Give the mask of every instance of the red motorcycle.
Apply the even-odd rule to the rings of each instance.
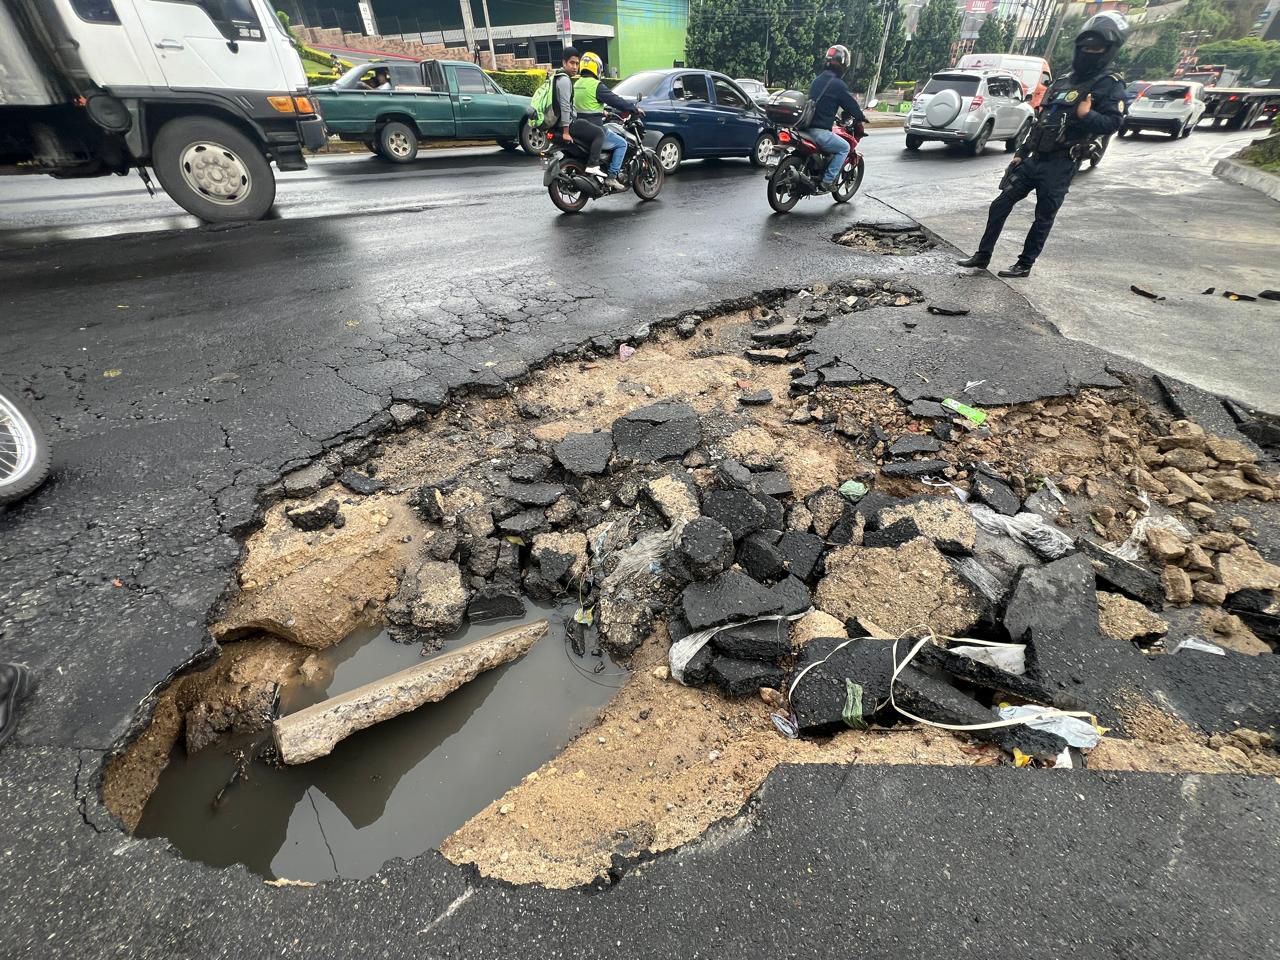
[[[768,175],[768,199],[772,208],[779,213],[790,212],[801,198],[817,193],[831,155],[822,152],[818,145],[796,129],[783,127],[777,130],[774,154],[769,165],[775,167]],[[832,187],[830,194],[835,203],[847,203],[860,187],[865,171],[864,159],[857,150],[859,140],[854,131],[859,125],[848,120],[835,126],[832,130],[850,145],[849,154]],[[858,130],[864,137],[866,130]]]

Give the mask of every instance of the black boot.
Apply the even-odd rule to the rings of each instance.
[[[991,258],[990,255],[980,251],[965,260],[957,261],[959,267],[985,269],[989,266]]]
[[[998,271],[998,276],[1005,278],[1024,278],[1029,276],[1032,268],[1032,265],[1018,261],[1009,268],[1005,270]]]

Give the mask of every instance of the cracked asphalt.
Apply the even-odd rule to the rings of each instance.
[[[914,258],[858,256],[829,239],[854,221],[902,226],[911,182],[926,196],[945,180],[948,203],[917,217],[961,235],[989,199],[1003,156],[967,160],[930,153],[901,163],[898,134],[876,131],[868,142],[868,193],[846,209],[806,200],[791,217],[769,216],[762,179],[739,163],[695,164],[671,179],[658,204],[606,200],[575,219],[556,215],[529,160],[482,151],[443,152],[404,172],[357,159],[326,161],[282,183],[279,219],[227,229],[190,229],[166,199],[148,200],[133,181],[0,183],[0,301],[6,319],[0,381],[26,391],[51,432],[55,472],[41,492],[0,515],[0,646],[6,659],[28,661],[41,681],[13,741],[0,752],[1,951],[19,957],[502,956],[533,950],[544,956],[847,956],[853,952],[989,956],[994,945],[1031,957],[1158,956],[1213,949],[1258,957],[1276,953],[1277,783],[1254,779],[930,768],[781,768],[747,812],[702,842],[633,869],[608,891],[559,893],[487,882],[435,855],[391,864],[372,879],[276,889],[241,870],[216,870],[179,859],[163,843],[126,838],[96,797],[103,756],[128,733],[147,694],[177,666],[208,652],[205,621],[228,586],[262,488],[344,438],[388,429],[393,397],[435,405],[450,390],[502,391],[533,367],[588,341],[773,289],[859,276],[906,276],[931,298],[966,301],[999,342],[1055,351],[1042,312],[990,275],[958,276],[945,246]],[[1062,365],[1133,374],[1159,358],[1134,349],[1131,328],[1091,321],[1090,346],[1061,341]],[[1275,216],[1239,188],[1203,184],[1203,168],[1186,166],[1188,192],[1229,190],[1236,215]],[[1126,161],[1135,176],[1155,142],[1107,157],[1119,191]],[[1034,391],[1037,369],[1005,367],[1010,388]],[[894,348],[884,365],[910,363],[913,351]],[[1228,392],[1247,397],[1251,366]],[[1032,302],[1060,297],[1051,279]],[[1125,202],[1143,202],[1135,181]]]

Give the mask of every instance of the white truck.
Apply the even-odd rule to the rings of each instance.
[[[274,201],[276,185],[271,163],[281,170],[305,169],[303,146],[315,149],[325,142],[323,123],[308,92],[305,72],[294,46],[266,0],[0,0],[0,174],[47,174],[61,179],[139,172],[150,190],[149,166],[168,195],[191,214],[210,223],[263,218]]]

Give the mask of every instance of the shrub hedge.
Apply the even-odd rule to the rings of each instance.
[[[543,70],[533,70],[505,71],[485,71],[502,90],[513,95],[531,97],[547,77]]]

